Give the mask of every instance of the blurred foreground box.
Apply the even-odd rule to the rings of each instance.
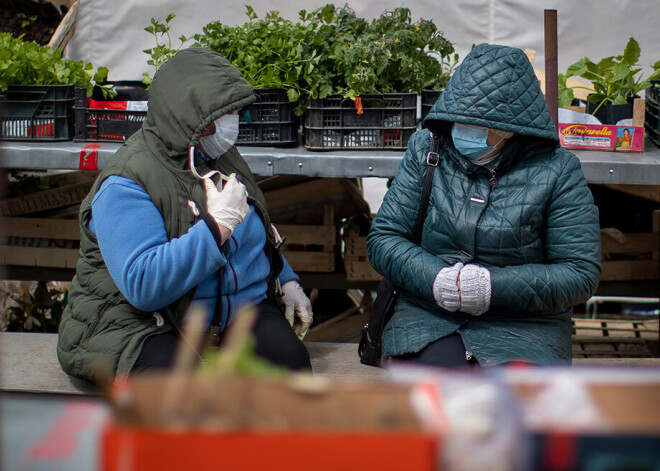
[[[131,378],[112,399],[116,420],[108,425],[102,433],[102,470],[132,469],[149,470],[238,469],[247,471],[269,469],[306,470],[377,469],[436,470],[438,437],[422,425],[411,404],[413,386],[387,383],[371,384],[320,381],[311,377],[273,379],[242,377],[159,376]]]
[[[656,368],[587,368],[573,367],[572,371],[553,370],[530,372],[510,372],[509,379],[520,401],[527,428],[533,439],[535,469],[609,471],[620,470],[660,470],[660,409],[657,402],[660,397],[660,370]]]

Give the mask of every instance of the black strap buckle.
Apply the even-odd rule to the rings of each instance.
[[[440,158],[438,153],[437,152],[433,152],[429,151],[427,155],[426,160],[427,165],[437,167],[439,163]]]

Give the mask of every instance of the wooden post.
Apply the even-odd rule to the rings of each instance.
[[[558,123],[558,68],[557,53],[558,49],[557,44],[557,10],[544,10],[545,53],[545,73],[546,93],[545,97],[552,117],[556,126]]]

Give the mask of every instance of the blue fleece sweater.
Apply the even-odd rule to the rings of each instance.
[[[187,233],[176,239],[168,240],[164,222],[161,215],[145,191],[135,181],[115,175],[105,179],[92,203],[92,217],[89,228],[96,234],[103,258],[113,279],[122,293],[131,304],[144,311],[153,311],[163,308],[178,299],[191,289],[197,287],[193,302],[202,304],[207,310],[210,323],[218,298],[219,277],[223,275],[221,303],[222,329],[231,322],[238,309],[246,303],[259,303],[267,297],[267,277],[270,271],[269,261],[265,253],[266,233],[263,223],[252,207],[243,222],[237,226],[227,243],[225,253],[221,252],[211,232],[203,220],[193,225]],[[284,268],[279,277],[281,284],[298,279],[285,259]]]

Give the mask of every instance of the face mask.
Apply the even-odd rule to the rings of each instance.
[[[212,135],[200,137],[200,143],[207,156],[211,158],[217,158],[228,151],[235,143],[238,137],[239,131],[239,116],[236,114],[226,114],[215,120],[216,132]]]
[[[455,146],[461,154],[471,160],[477,160],[492,152],[497,146],[489,146],[487,143],[489,129],[481,126],[469,125],[458,123],[454,123],[452,127],[452,138]]]

